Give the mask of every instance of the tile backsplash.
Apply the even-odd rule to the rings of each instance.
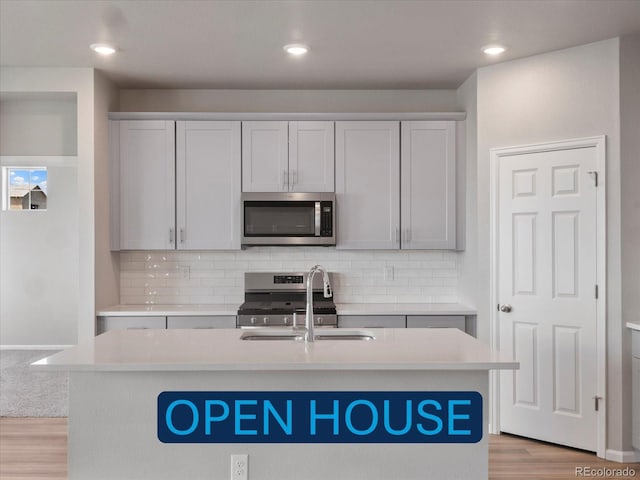
[[[452,303],[458,301],[457,286],[458,276],[457,253],[449,251],[348,251],[315,247],[254,247],[243,251],[191,252],[174,252],[140,251],[120,253],[121,281],[120,304],[239,304],[243,302],[244,286],[244,273],[248,271],[308,271],[314,264],[323,264],[332,274],[335,303]]]

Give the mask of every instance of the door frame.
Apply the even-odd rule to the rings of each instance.
[[[607,410],[606,393],[606,356],[607,350],[606,327],[606,302],[607,296],[606,279],[606,135],[527,145],[490,149],[490,299],[491,303],[490,314],[490,345],[493,350],[499,347],[499,330],[497,309],[492,306],[499,305],[498,290],[498,278],[499,192],[499,160],[504,157],[532,153],[538,153],[595,147],[597,180],[596,197],[596,277],[598,288],[598,298],[596,304],[596,334],[597,366],[596,379],[597,395],[601,397],[597,417],[597,456],[605,459],[606,449],[606,414]],[[489,433],[496,434],[500,433],[500,382],[499,370],[490,372],[490,392]]]

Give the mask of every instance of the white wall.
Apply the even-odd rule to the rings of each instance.
[[[640,179],[640,35],[620,38],[620,70],[621,160],[620,172],[621,180],[621,241],[622,277],[622,339],[621,360],[623,367],[623,410],[624,418],[631,418],[632,407],[631,402],[631,333],[623,324],[630,321],[640,322],[640,190],[638,186]],[[631,442],[631,428],[625,431],[625,445]]]
[[[0,262],[1,268],[0,291],[0,336],[2,344],[23,345],[67,345],[76,343],[78,311],[78,206],[77,167],[74,163],[64,166],[54,166],[56,162],[42,160],[38,166],[48,166],[48,199],[46,211],[1,211],[0,216]]]
[[[622,346],[620,233],[621,225],[620,184],[621,180],[620,163],[619,40],[613,39],[478,69],[478,115],[477,212],[478,278],[489,280],[489,185],[489,149],[496,147],[503,147],[599,135],[607,135],[607,280],[608,390],[606,395],[608,419],[608,448],[619,451],[630,450],[630,418],[623,407],[622,393],[632,379],[623,371]],[[489,294],[489,281],[478,282],[478,337],[487,340],[489,331],[489,309],[493,307]]]
[[[94,141],[94,161],[95,171],[94,175],[95,239],[95,306],[96,310],[119,303],[119,294],[120,270],[119,255],[110,251],[110,199],[109,132],[108,112],[117,110],[119,96],[117,87],[99,71],[94,71],[94,120],[95,124]]]
[[[0,330],[2,345],[50,345],[73,344],[93,336],[95,311],[94,290],[94,175],[93,164],[94,154],[93,139],[94,133],[93,68],[55,68],[3,67],[0,71],[0,85],[2,93],[65,92],[76,95],[77,129],[77,155],[65,161],[75,172],[66,172],[56,183],[69,188],[55,197],[75,206],[71,209],[65,208],[64,217],[55,221],[52,230],[34,238],[25,226],[6,222],[8,211],[0,217],[2,236],[2,268]],[[36,301],[38,291],[43,291],[42,287],[32,290],[17,287],[34,283],[28,281],[30,270],[24,271],[15,260],[16,253],[39,255],[48,262],[40,273],[45,280],[39,285],[46,285],[46,304],[39,305],[38,311],[26,311],[24,307]],[[56,287],[50,280],[54,274],[61,276],[69,283],[65,294],[56,295]],[[49,177],[50,203],[54,202],[54,178]],[[29,239],[17,244],[23,230]],[[75,187],[64,184],[76,178]],[[58,177],[57,168],[52,174]]]
[[[351,113],[370,112],[445,112],[456,111],[456,90],[216,90],[144,89],[132,90],[122,89],[120,93],[120,110],[140,112],[322,112],[347,112]]]
[[[51,92],[21,93],[0,93],[0,155],[77,155],[77,120],[76,111],[77,103],[75,93],[61,92]]]
[[[464,143],[465,158],[464,169],[464,183],[459,187],[464,189],[466,193],[465,204],[465,221],[463,225],[465,241],[465,250],[458,255],[459,280],[458,284],[460,301],[469,305],[478,305],[478,280],[477,205],[477,112],[477,74],[473,73],[458,90],[458,109],[466,112]]]

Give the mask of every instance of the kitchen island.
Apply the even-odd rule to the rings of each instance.
[[[247,478],[251,480],[390,479],[486,479],[488,475],[488,451],[487,426],[489,369],[517,369],[518,364],[455,328],[416,330],[384,329],[361,332],[371,340],[346,340],[328,339],[311,343],[291,340],[249,341],[240,339],[249,330],[163,330],[111,331],[82,344],[35,363],[36,368],[68,370],[70,374],[69,437],[69,479],[232,479],[231,455],[248,454]],[[189,425],[172,425],[171,410],[161,406],[161,397],[176,392],[186,398],[205,394],[221,405],[215,398],[250,392],[253,396],[290,395],[294,397],[332,395],[341,398],[355,392],[364,397],[420,395],[427,399],[420,404],[411,421],[406,399],[406,430],[423,431],[421,442],[367,440],[366,435],[378,425],[397,435],[402,429],[395,416],[394,425],[367,400],[353,402],[339,420],[325,410],[315,418],[319,425],[334,424],[334,440],[314,443],[315,423],[310,437],[298,443],[296,433],[273,444],[268,436],[252,437],[252,433],[262,428],[252,404],[244,403],[243,410],[233,409],[236,433],[248,434],[245,441],[218,442],[214,434],[224,414],[210,407],[205,439],[191,441],[187,434],[183,443],[164,443],[160,439],[161,424],[181,436],[190,430]],[[464,439],[470,410],[438,404],[435,399],[463,393],[479,397],[479,435],[470,441]],[[368,415],[368,427],[351,421],[348,415],[354,404]],[[289,418],[284,412],[270,411],[284,432]],[[195,408],[190,413],[194,430],[201,428]],[[356,441],[341,434],[349,430],[357,435]]]

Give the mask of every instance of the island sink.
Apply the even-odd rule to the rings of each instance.
[[[264,329],[266,330],[253,330],[244,332],[240,337],[241,340],[250,341],[270,341],[281,340],[304,341],[305,337],[305,331]],[[367,331],[353,330],[326,330],[314,334],[314,340],[318,341],[329,340],[343,340],[366,341],[375,340],[373,333]]]

